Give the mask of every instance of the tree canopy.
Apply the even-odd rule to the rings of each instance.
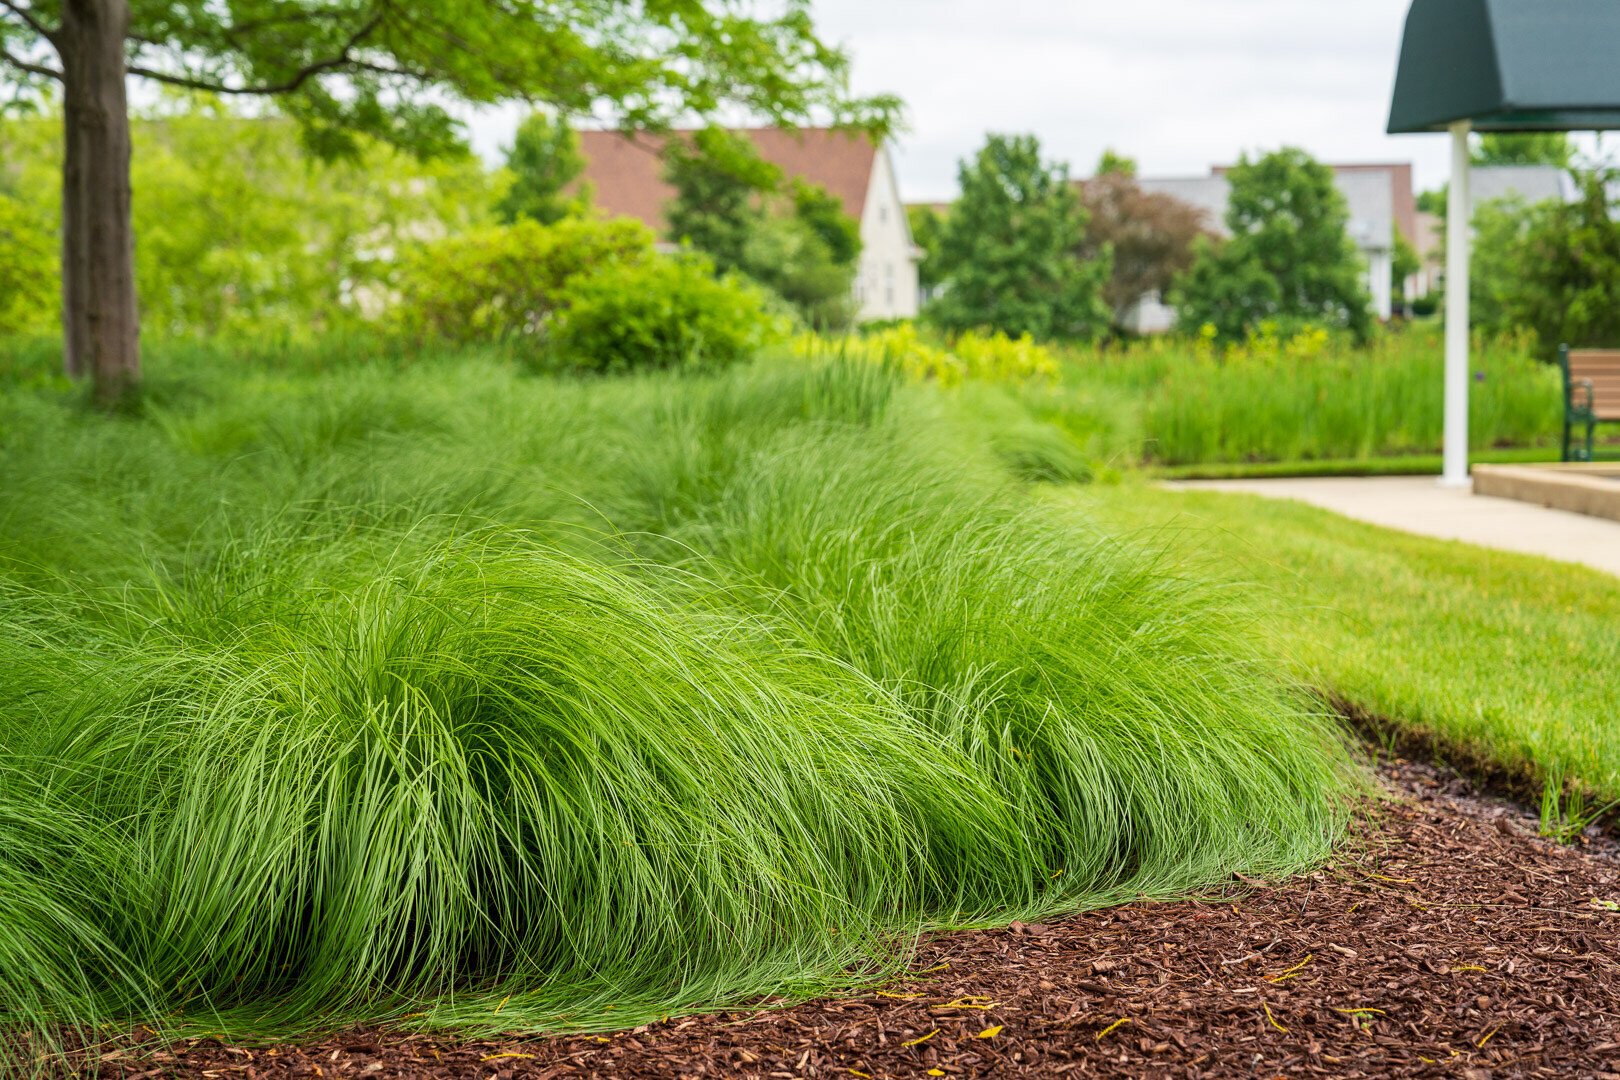
[[[1371,332],[1370,302],[1363,279],[1364,264],[1348,233],[1349,211],[1343,195],[1336,188],[1332,170],[1297,148],[1285,148],[1251,160],[1246,156],[1230,172],[1231,193],[1225,220],[1230,238],[1221,244],[1205,244],[1175,290],[1179,319],[1192,330],[1211,323],[1226,338],[1241,338],[1263,320],[1347,328],[1360,339]]]
[[[1473,145],[1471,153],[1473,163],[1477,165],[1545,165],[1567,168],[1573,163],[1575,151],[1566,132],[1549,132],[1503,133],[1483,133]]]
[[[950,331],[990,328],[1015,336],[1027,333],[1041,339],[1093,337],[1108,326],[1108,313],[1100,295],[1110,270],[1107,257],[1084,261],[1076,256],[1086,229],[1086,214],[1065,166],[1045,162],[1036,137],[993,135],[972,160],[963,161],[959,169],[961,195],[944,224],[939,262],[946,289],[929,307],[929,316]]]
[[[802,119],[820,110],[833,122],[887,126],[898,111],[894,97],[853,98],[844,91],[848,57],[816,36],[806,0],[759,4],[669,0],[635,3],[618,0],[444,0],[409,4],[380,0],[129,0],[124,50],[129,74],[164,84],[237,96],[276,96],[284,112],[302,123],[311,148],[329,156],[355,152],[361,134],[428,155],[459,146],[458,124],[446,101],[489,103],[518,99],[544,102],[565,115],[606,107],[627,127],[658,127],[682,112],[710,115],[729,106],[778,120]],[[4,0],[0,7],[0,77],[37,85],[62,78],[63,10],[79,3],[118,7],[118,0]]]
[[[55,238],[25,202],[0,190],[0,335],[38,332],[49,324],[54,309],[56,244]]]
[[[1578,173],[1579,197],[1572,203],[1551,200],[1528,206],[1521,200],[1501,200],[1481,206],[1475,214],[1476,241],[1471,276],[1471,301],[1476,325],[1492,329],[1528,328],[1536,334],[1544,357],[1551,358],[1559,343],[1580,347],[1620,347],[1620,224],[1615,215],[1620,208],[1610,196],[1611,186],[1619,177],[1614,170],[1600,169]]]
[[[1109,307],[1116,329],[1121,329],[1132,307],[1150,293],[1167,293],[1176,277],[1192,264],[1197,239],[1213,235],[1198,208],[1163,193],[1144,191],[1129,172],[1117,168],[1104,171],[1081,185],[1081,198],[1089,218],[1084,239],[1077,252],[1083,260],[1095,260],[1111,253],[1111,274],[1103,289],[1103,298]]]
[[[470,153],[424,161],[366,139],[356,160],[315,162],[304,152],[295,123],[274,115],[249,115],[216,98],[187,93],[142,109],[132,120],[132,220],[141,241],[134,252],[140,307],[148,332],[164,336],[301,336],[341,327],[366,317],[388,290],[399,254],[421,239],[458,233],[488,222],[496,189],[493,176]],[[0,119],[0,144],[18,153],[0,168],[0,190],[10,182],[14,197],[26,209],[28,226],[44,243],[21,243],[0,228],[0,277],[8,265],[30,268],[30,331],[47,332],[59,315],[59,226],[61,215],[59,117],[49,110],[42,116]]]
[[[1422,260],[1416,248],[1401,234],[1397,231],[1395,235],[1391,264],[1391,275],[1392,295],[1404,301],[1406,283],[1422,270]]]
[[[1138,163],[1135,159],[1120,153],[1111,148],[1106,148],[1101,155],[1096,170],[1096,177],[1117,176],[1133,179],[1138,175]]]
[[[665,149],[666,178],[676,191],[666,210],[671,238],[706,254],[719,272],[744,274],[786,300],[805,321],[819,327],[846,325],[853,316],[853,283],[861,246],[858,224],[846,214],[838,200],[823,189],[796,178],[789,183],[778,167],[762,159],[747,136],[712,128],[670,140]]]
[[[918,266],[918,278],[920,287],[930,291],[939,285],[943,279],[940,257],[946,214],[936,207],[928,205],[907,206],[908,222],[914,242],[923,254]]]
[[[31,94],[61,85],[65,137],[63,275],[65,362],[69,374],[92,374],[102,403],[119,401],[139,380],[139,341],[131,203],[127,77],[231,97],[274,97],[281,112],[298,123],[305,145],[324,158],[354,157],[370,139],[426,157],[451,153],[462,147],[454,107],[517,100],[544,104],[559,114],[609,116],[628,128],[662,127],[678,116],[713,117],[720,112],[743,112],[775,122],[817,121],[883,131],[897,118],[898,101],[890,96],[856,98],[847,91],[848,57],[816,35],[806,0],[435,0],[431,3],[366,0],[0,0],[0,80]]]
[[[664,148],[665,178],[676,192],[665,209],[671,238],[708,254],[720,272],[740,271],[746,266],[748,243],[765,221],[767,196],[775,193],[782,181],[781,169],[761,158],[746,136],[716,128],[694,132],[690,138],[671,138]]]
[[[496,213],[507,224],[524,217],[545,224],[552,224],[566,217],[582,212],[589,202],[589,191],[568,189],[583,171],[586,164],[577,133],[568,124],[536,111],[520,123],[506,157],[506,168],[511,183],[496,204]]]

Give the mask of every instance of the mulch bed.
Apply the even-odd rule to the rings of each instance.
[[[1054,923],[946,936],[925,945],[909,979],[875,992],[781,1009],[672,1020],[612,1036],[470,1042],[390,1031],[351,1030],[302,1047],[240,1048],[204,1040],[141,1059],[104,1062],[102,1075],[134,1077],[743,1077],[1102,1076],[1268,1077],[1277,1076],[1620,1077],[1620,860],[1612,842],[1591,835],[1571,849],[1538,839],[1533,818],[1508,803],[1477,797],[1456,775],[1399,762],[1380,771],[1403,798],[1369,812],[1346,851],[1329,868],[1280,886],[1245,881],[1225,899],[1123,906]]]

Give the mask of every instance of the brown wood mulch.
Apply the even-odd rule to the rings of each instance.
[[[1535,819],[1509,804],[1472,795],[1462,779],[1427,767],[1398,762],[1380,770],[1400,799],[1369,811],[1344,853],[1317,873],[1279,886],[1244,881],[1230,898],[1119,907],[1053,923],[945,936],[924,946],[910,978],[885,989],[783,1009],[678,1019],[614,1035],[474,1042],[390,1031],[352,1030],[303,1046],[246,1049],[203,1040],[140,1059],[103,1062],[102,1074],[127,1077],[439,1077],[879,1078],[1009,1076],[1359,1077],[1390,1076],[1620,1078],[1620,861],[1612,842],[1590,835],[1572,849],[1537,838]]]

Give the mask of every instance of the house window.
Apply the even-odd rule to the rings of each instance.
[[[879,206],[878,215],[879,224],[887,224],[889,211],[888,205],[884,204]]]

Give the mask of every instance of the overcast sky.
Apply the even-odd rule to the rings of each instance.
[[[1447,140],[1439,135],[1390,137],[1383,134],[1407,0],[894,0],[813,0],[823,36],[846,46],[854,57],[854,89],[859,93],[894,92],[906,101],[908,128],[896,139],[901,186],[908,201],[943,199],[955,194],[956,161],[978,148],[987,132],[1035,133],[1048,156],[1069,162],[1076,176],[1088,173],[1105,147],[1138,158],[1144,175],[1201,175],[1214,163],[1230,163],[1242,152],[1295,144],[1332,162],[1413,161],[1420,189],[1445,181]],[[474,121],[475,142],[485,154],[510,137],[513,115],[504,111]]]

